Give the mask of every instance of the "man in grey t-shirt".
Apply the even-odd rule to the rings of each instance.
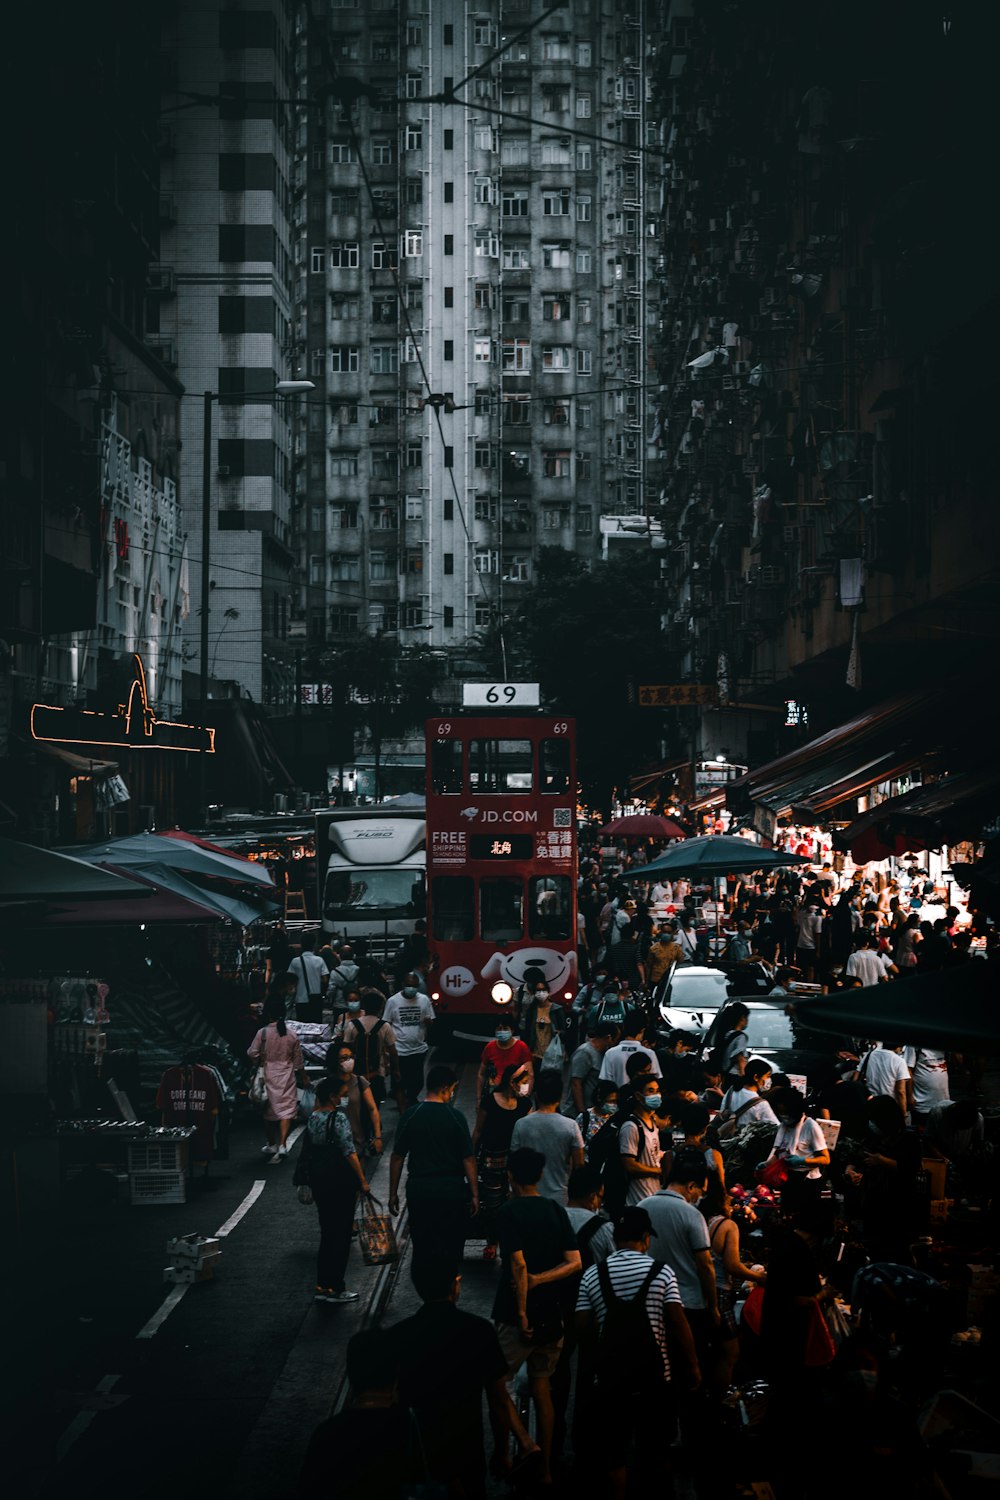
[[[583,1164],[584,1154],[582,1135],[576,1123],[557,1113],[562,1087],[561,1074],[554,1070],[543,1070],[538,1077],[535,1089],[535,1109],[533,1113],[520,1119],[514,1127],[511,1143],[511,1151],[529,1146],[545,1156],[545,1169],[538,1185],[538,1194],[566,1206],[570,1171]]]
[[[587,1040],[574,1051],[571,1059],[568,1078],[562,1104],[562,1114],[574,1120],[593,1103],[594,1093],[600,1074],[604,1055],[613,1044],[616,1028],[609,1023],[599,1023],[588,1031]]]

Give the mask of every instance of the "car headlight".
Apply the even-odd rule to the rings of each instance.
[[[513,998],[513,991],[511,986],[505,982],[502,981],[495,983],[491,990],[491,996],[495,1003],[505,1005],[511,1002]]]

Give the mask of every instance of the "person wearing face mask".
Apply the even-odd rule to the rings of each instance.
[[[429,1049],[428,1034],[435,1019],[435,1011],[428,996],[420,992],[416,974],[406,975],[402,989],[388,998],[382,1017],[393,1030],[399,1063],[399,1089],[397,1103],[401,1114],[418,1100],[423,1083],[424,1070]]]
[[[457,1075],[448,1066],[436,1065],[428,1070],[425,1101],[408,1109],[399,1121],[390,1161],[389,1212],[395,1216],[400,1212],[399,1187],[404,1162],[408,1161],[407,1202],[414,1268],[425,1259],[440,1256],[455,1265],[461,1262],[471,1216],[479,1213],[478,1175],[472,1141],[464,1116],[452,1103],[458,1084]]]
[[[524,1039],[530,1050],[535,1074],[542,1070],[542,1061],[548,1048],[555,1037],[563,1038],[566,1031],[566,1021],[564,1009],[561,1005],[552,1001],[547,983],[543,981],[535,984],[531,999],[524,1011],[522,1029]]]
[[[779,1119],[779,1127],[767,1161],[778,1159],[784,1162],[789,1174],[781,1193],[782,1212],[792,1211],[811,1198],[819,1196],[822,1183],[821,1168],[829,1166],[830,1156],[825,1137],[817,1122],[805,1114],[805,1099],[797,1089],[788,1087],[772,1089],[770,1102]]]
[[[358,1073],[355,1053],[348,1042],[333,1043],[327,1052],[326,1067],[328,1075],[348,1085],[344,1104],[358,1156],[363,1157],[370,1148],[375,1155],[381,1155],[383,1149],[379,1111],[368,1078]]]
[[[656,1192],[660,1185],[662,1152],[659,1127],[655,1118],[663,1103],[661,1087],[657,1078],[647,1074],[641,1074],[632,1081],[632,1105],[630,1117],[623,1123],[618,1133],[618,1146],[627,1185],[625,1206],[638,1206]]]
[[[363,996],[356,991],[348,991],[345,1016],[334,1034],[335,1041],[342,1041],[352,1048],[357,1061],[357,1070],[368,1078],[376,1104],[381,1108],[385,1101],[388,1083],[397,1088],[398,1062],[394,1032],[379,1014],[380,1003],[371,995]]]
[[[530,1112],[530,1096],[531,1088],[530,1067],[515,1061],[506,1066],[494,1088],[488,1089],[482,1096],[472,1136],[473,1146],[479,1166],[480,1197],[482,1226],[487,1241],[483,1259],[495,1259],[497,1241],[495,1215],[510,1195],[507,1164],[514,1129],[518,1121]]]
[[[703,1152],[677,1152],[673,1158],[666,1185],[642,1202],[656,1234],[656,1241],[651,1253],[658,1262],[666,1263],[674,1270],[684,1308],[703,1368],[711,1369],[715,1333],[720,1321],[715,1273],[707,1223],[697,1207],[707,1188],[708,1169]]]
[[[310,1187],[318,1214],[321,1234],[317,1263],[317,1283],[313,1300],[328,1303],[344,1303],[358,1300],[358,1293],[345,1289],[344,1277],[349,1256],[353,1221],[358,1191],[369,1193],[369,1185],[352,1137],[345,1107],[347,1084],[341,1076],[320,1081],[317,1086],[315,1108],[308,1118],[293,1178],[294,1185]]]
[[[596,1084],[592,1103],[576,1117],[576,1122],[584,1142],[584,1159],[588,1161],[590,1141],[618,1111],[619,1092],[618,1087],[613,1081],[607,1080]]]
[[[479,1101],[494,1087],[505,1070],[513,1065],[519,1068],[526,1068],[529,1083],[533,1082],[533,1074],[531,1052],[525,1042],[515,1035],[512,1018],[508,1013],[498,1018],[493,1040],[486,1044],[481,1055],[476,1086],[476,1097]]]

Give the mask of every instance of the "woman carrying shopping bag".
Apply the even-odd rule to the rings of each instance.
[[[298,1088],[306,1088],[308,1081],[304,1069],[304,1059],[297,1036],[286,1028],[284,1000],[277,994],[269,997],[262,1012],[262,1024],[246,1054],[257,1063],[261,1072],[266,1100],[264,1119],[267,1143],[262,1149],[272,1165],[280,1163],[287,1154],[286,1140],[299,1108]]]
[[[320,1224],[320,1240],[317,1259],[317,1282],[313,1299],[319,1302],[337,1304],[356,1301],[359,1293],[345,1289],[345,1276],[352,1235],[352,1228],[358,1193],[369,1194],[370,1188],[356,1151],[346,1112],[347,1082],[344,1078],[323,1079],[317,1086],[315,1107],[307,1122],[293,1180],[304,1200],[315,1202]]]

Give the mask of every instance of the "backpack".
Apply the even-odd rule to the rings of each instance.
[[[352,1022],[357,1040],[355,1044],[358,1058],[357,1071],[366,1077],[379,1074],[379,1057],[378,1032],[385,1023],[380,1017],[370,1031],[356,1023]]]
[[[317,1180],[323,1185],[356,1180],[340,1146],[334,1138],[334,1125],[338,1110],[315,1112],[307,1118],[305,1135],[293,1178],[293,1185],[315,1185]]]
[[[662,1267],[654,1262],[633,1298],[625,1300],[615,1294],[607,1262],[601,1262],[596,1269],[605,1307],[605,1315],[598,1340],[595,1363],[597,1387],[628,1395],[648,1390],[651,1382],[662,1381],[664,1374],[663,1358],[647,1312],[646,1299],[650,1286]]]
[[[619,1136],[622,1126],[629,1121],[637,1124],[641,1132],[642,1127],[632,1114],[611,1116],[590,1140],[588,1151],[588,1163],[599,1170],[604,1188],[604,1202],[607,1213],[615,1220],[624,1207],[628,1183],[621,1155]]]
[[[599,1230],[610,1221],[606,1213],[599,1210],[576,1231],[577,1248],[580,1252],[582,1266],[584,1271],[594,1264],[592,1253],[590,1248],[591,1242]]]

